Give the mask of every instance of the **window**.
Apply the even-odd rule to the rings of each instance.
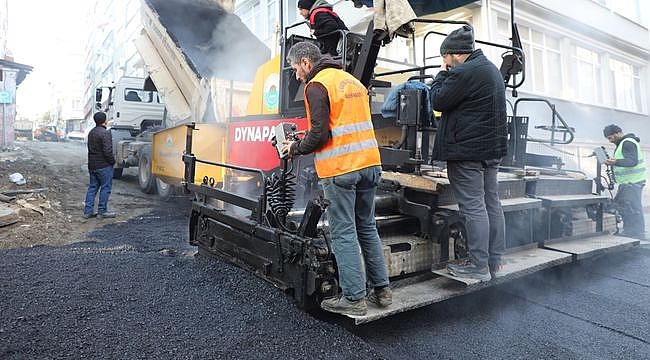
[[[610,59],[609,64],[609,69],[612,75],[612,84],[614,92],[614,106],[619,109],[633,111],[642,112],[641,103],[641,80],[639,68],[621,61],[614,59]]]
[[[572,46],[572,57],[576,70],[573,75],[572,81],[574,93],[576,100],[592,104],[603,104],[602,91],[602,86],[600,74],[601,67],[599,59],[599,54],[585,48],[578,46]]]
[[[130,88],[126,88],[124,91],[124,100],[132,102],[145,102],[149,103],[154,102],[161,102],[157,100],[157,93],[155,92],[138,89]]]
[[[558,38],[544,32],[524,26],[518,26],[523,49],[526,57],[526,80],[522,88],[527,91],[539,94],[560,94],[562,87],[561,59],[560,52],[560,42]],[[499,22],[499,31],[509,30],[509,23],[505,19]],[[506,24],[502,24],[505,20]]]
[[[269,0],[267,3],[267,17],[266,15],[267,23],[267,36],[268,40],[271,40],[276,30],[277,14],[277,4],[276,0]],[[262,39],[265,40],[267,39]]]

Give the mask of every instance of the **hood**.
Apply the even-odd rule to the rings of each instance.
[[[629,133],[625,135],[618,141],[617,145],[618,144],[625,139],[630,138],[636,141],[636,142],[640,142],[640,138],[638,137],[633,133]]]
[[[324,69],[329,68],[343,69],[340,63],[340,62],[327,55],[323,55],[323,56],[320,62],[314,66],[314,67],[308,76],[307,81],[308,82],[319,72]]]
[[[316,0],[313,6],[311,7],[310,12],[319,7],[333,9],[333,5],[332,5],[326,0]]]

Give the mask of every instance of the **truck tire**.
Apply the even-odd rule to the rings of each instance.
[[[175,195],[176,191],[174,186],[168,184],[156,177],[155,179],[156,187],[159,197],[164,201],[168,201]]]
[[[152,170],[151,155],[147,153],[141,153],[139,158],[138,171],[138,182],[141,189],[144,193],[151,194],[156,190],[156,184],[154,176],[152,174]]]
[[[123,168],[119,167],[115,167],[113,173],[113,179],[121,179],[122,177],[123,172]]]

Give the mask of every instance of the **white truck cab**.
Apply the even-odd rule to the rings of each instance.
[[[112,86],[104,88],[98,88],[96,92],[97,107],[104,110],[107,115],[109,128],[129,130],[133,137],[150,128],[163,126],[165,107],[156,91],[143,90],[145,79],[134,77],[122,77]]]
[[[123,168],[138,166],[138,181],[143,193],[163,192],[157,189],[163,188],[168,191],[164,184],[157,184],[157,180],[152,174],[151,150],[152,146],[152,133],[166,127],[166,109],[157,91],[144,89],[145,79],[136,77],[122,77],[111,86],[97,88],[95,97],[97,110],[102,110],[107,113],[108,127],[112,132],[113,150],[116,162],[114,169],[114,178],[118,179],[122,177]]]

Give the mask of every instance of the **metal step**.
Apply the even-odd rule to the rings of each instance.
[[[640,244],[640,240],[626,237],[610,235],[605,235],[601,236],[557,242],[546,242],[543,248],[566,253],[572,255],[574,260],[579,260],[605,253],[624,250],[631,248]]]
[[[486,282],[458,278],[450,275],[446,269],[434,270],[430,276],[419,279],[404,279],[392,283],[393,295],[393,304],[386,308],[379,308],[368,302],[368,313],[363,316],[349,316],[358,324],[366,323],[403,312],[446,300],[527,275],[548,268],[568,263],[606,252],[620,251],[630,248],[639,244],[639,240],[610,235],[603,235],[597,237],[553,243],[545,248],[532,248],[505,255],[504,259],[504,272],[498,277]]]

